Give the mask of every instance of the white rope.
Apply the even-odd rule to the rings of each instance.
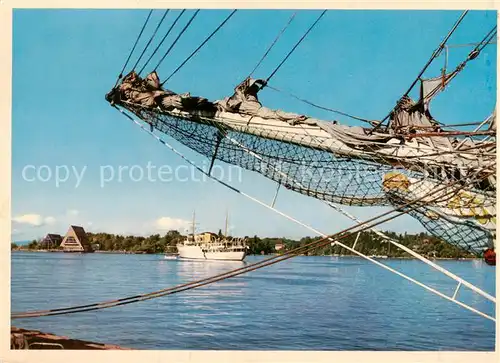
[[[490,115],[490,116],[483,121],[475,128],[473,132],[475,132],[479,130],[482,126],[490,121],[493,116],[493,114]],[[470,137],[466,138],[464,138],[456,147],[457,151],[468,139],[474,142],[474,140]]]
[[[122,110],[117,107],[114,107],[118,110],[148,134],[156,139],[173,152],[206,176],[253,201],[298,224],[323,237],[324,237],[357,255],[419,286],[445,299],[453,302],[464,308],[492,321],[496,321],[495,318],[470,306],[444,294],[402,273],[363,254],[340,242],[334,240],[326,234],[300,221],[293,217],[288,215],[248,194],[237,189],[217,178],[210,175],[181,153],[172,146],[149,130],[144,127],[141,123],[133,118]]]
[[[440,266],[422,256],[414,251],[390,238],[386,234],[374,227],[369,229],[372,230],[381,237],[385,239],[392,244],[416,258],[437,270],[458,282],[458,283],[463,285],[469,288],[475,292],[496,304],[496,298],[487,293],[480,289],[463,279]],[[354,221],[361,222],[356,218],[339,206],[337,206],[332,203],[327,203],[332,207]]]

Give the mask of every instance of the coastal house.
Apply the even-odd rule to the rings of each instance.
[[[93,252],[93,250],[86,233],[83,227],[71,225],[60,246],[66,252]]]
[[[39,244],[40,248],[45,249],[55,249],[59,247],[62,242],[63,238],[61,235],[57,234],[47,234],[46,237],[41,240]]]

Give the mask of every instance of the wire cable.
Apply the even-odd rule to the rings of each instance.
[[[267,88],[274,90],[274,91],[283,93],[302,102],[319,109],[327,111],[338,114],[357,120],[371,124],[372,124],[370,120],[351,115],[338,110],[333,109],[323,106],[319,105],[307,100],[297,96],[289,92],[286,92],[269,85],[266,85]]]
[[[160,84],[162,87],[164,83],[165,83],[183,67],[201,48],[220,30],[232,16],[236,13],[237,9],[236,9],[231,12],[221,24],[202,42],[182,63],[169,75],[167,79]]]
[[[465,10],[461,15],[447,35],[443,40],[438,47],[433,53],[430,58],[420,72],[411,85],[404,94],[401,98],[406,97],[411,91],[425,71],[430,65],[437,56],[441,53],[444,48],[446,43],[468,13],[468,10]],[[389,118],[393,111],[394,111],[395,107],[389,112],[387,116],[383,118],[381,122],[376,125],[371,131],[372,133],[376,130]]]
[[[159,28],[163,22],[166,16],[169,12],[169,9],[167,9],[164,13],[161,19],[153,33],[148,42],[144,48],[141,54],[137,60],[133,68],[134,69],[136,68],[143,56],[145,52],[149,46],[156,34]]]
[[[129,55],[119,75],[115,85],[115,88],[121,78],[123,77],[123,73],[133,53],[142,34],[148,22],[153,11],[154,10],[150,10],[150,11],[135,42],[133,47],[129,54]]]
[[[168,55],[175,45],[180,38],[185,32],[191,24],[195,17],[196,17],[200,10],[198,8],[187,23],[181,31],[177,37],[164,55],[160,60],[154,69],[155,72],[157,68],[158,68],[165,58]]]
[[[149,63],[153,57],[159,49],[174,27],[178,21],[182,16],[186,10],[184,8],[179,14],[171,25],[166,33],[158,45],[148,59],[139,72],[139,75]]]
[[[297,12],[294,12],[290,18],[285,26],[277,36],[264,54],[260,60],[254,68],[250,73],[248,77],[249,79],[253,74],[258,68],[267,56],[271,50],[292,22],[296,16]]]
[[[324,10],[318,17],[316,20],[299,40],[286,56],[282,61],[274,70],[269,76],[266,80],[267,84],[270,80],[276,73],[291,55],[295,50],[302,42],[309,33],[324,15],[327,11],[328,10]]]

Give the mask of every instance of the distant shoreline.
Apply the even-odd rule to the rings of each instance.
[[[108,254],[139,254],[160,255],[164,255],[164,252],[154,253],[150,253],[139,251],[95,251],[91,253]],[[15,249],[10,252],[27,252],[34,253],[32,252],[45,253],[66,253],[64,254],[73,253],[80,253],[78,252],[66,252],[59,250],[39,250],[19,249]],[[468,257],[464,258],[457,258],[435,257],[426,257],[427,259],[432,260],[454,260],[458,261],[471,260],[482,260],[479,258]],[[404,260],[415,260],[418,258],[410,257],[401,257],[393,256],[395,257],[383,256],[368,256],[368,257],[379,260],[381,259]],[[328,257],[351,258],[361,258],[363,257],[351,255],[299,255],[302,257]],[[253,255],[247,255],[250,256],[275,256],[279,254],[258,255],[257,254]]]
[[[52,250],[30,249],[14,249],[10,251],[13,252],[28,252],[49,253],[63,253],[67,254],[76,253],[83,253],[81,252],[66,252],[62,250]],[[92,251],[94,252],[89,252],[91,253],[112,254],[148,254],[147,252],[139,251]],[[160,254],[165,254],[163,253],[148,253],[157,255]]]

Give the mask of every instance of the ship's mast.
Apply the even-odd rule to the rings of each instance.
[[[227,235],[228,231],[228,212],[226,208],[226,216],[225,227],[225,231],[224,235],[227,239],[228,233]]]
[[[192,230],[193,241],[195,241],[195,211],[193,211],[193,215]]]

